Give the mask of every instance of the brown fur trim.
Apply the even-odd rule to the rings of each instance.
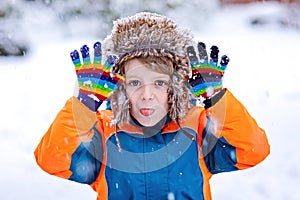
[[[104,41],[102,46],[103,50],[103,58],[110,54],[114,54],[120,57],[126,54],[134,52],[150,52],[153,50],[160,50],[161,53],[165,51],[171,53],[176,57],[182,58],[186,57],[186,50],[187,46],[192,45],[193,41],[192,40],[193,38],[189,30],[185,29],[179,29],[174,21],[164,16],[153,13],[141,12],[133,16],[119,19],[114,22],[114,26],[112,32]]]
[[[150,49],[148,50],[138,50],[128,53],[124,54],[118,61],[114,67],[113,69],[113,73],[115,74],[119,74],[124,75],[124,63],[133,58],[138,58],[140,57],[145,58],[149,56],[160,57],[166,57],[173,61],[174,70],[185,75],[189,74],[190,72],[189,60],[185,57],[183,57],[175,56],[172,52],[162,51],[159,49]]]
[[[125,123],[129,123],[130,117],[130,105],[129,100],[127,97],[124,85],[120,85],[114,93],[110,96],[111,101],[112,113],[113,111],[114,119],[113,124],[117,125],[115,126],[120,126]]]

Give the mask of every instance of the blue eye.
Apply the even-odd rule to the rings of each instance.
[[[165,81],[164,81],[159,80],[155,82],[155,85],[160,86],[166,86],[167,85]]]
[[[131,81],[129,83],[130,86],[139,86],[140,84],[140,82],[135,80]]]

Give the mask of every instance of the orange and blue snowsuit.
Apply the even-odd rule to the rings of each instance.
[[[269,153],[270,148],[264,131],[257,124],[245,108],[227,89],[223,96],[209,108],[205,108],[196,106],[189,111],[186,118],[177,123],[167,117],[159,128],[148,128],[140,126],[133,121],[129,124],[117,127],[111,123],[113,118],[111,110],[103,110],[96,113],[92,112],[75,97],[69,99],[52,124],[35,150],[35,155],[38,165],[44,170],[50,174],[81,183],[89,184],[98,194],[98,200],[112,199],[153,200],[168,199],[168,195],[172,194],[176,200],[190,199],[194,200],[205,199],[211,199],[209,180],[213,174],[249,168],[264,160]],[[194,137],[188,137],[186,133]]]

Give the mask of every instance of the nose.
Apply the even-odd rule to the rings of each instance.
[[[147,84],[142,87],[141,98],[143,100],[152,100],[154,98],[154,94],[152,89],[151,84]]]

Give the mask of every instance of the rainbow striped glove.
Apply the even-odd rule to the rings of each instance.
[[[94,45],[94,59],[93,63],[91,62],[89,48],[87,45],[83,45],[80,50],[82,58],[82,60],[80,60],[79,52],[76,50],[70,53],[71,58],[75,67],[76,72],[78,81],[79,89],[79,93],[77,98],[95,113],[102,103],[109,97],[111,93],[115,91],[119,85],[123,82],[123,77],[119,76],[112,76],[111,71],[112,66],[117,62],[117,56],[109,55],[104,63],[102,63],[102,56],[101,43],[97,41]]]
[[[229,58],[224,54],[221,59],[220,64],[218,64],[218,58],[219,50],[217,46],[211,46],[210,60],[208,57],[205,43],[199,42],[197,46],[199,59],[198,58],[195,50],[193,46],[189,46],[187,49],[188,58],[189,58],[192,70],[192,76],[188,80],[192,88],[192,91],[196,98],[202,97],[206,99],[210,98],[222,90],[223,87],[222,80],[224,73],[229,62]]]

